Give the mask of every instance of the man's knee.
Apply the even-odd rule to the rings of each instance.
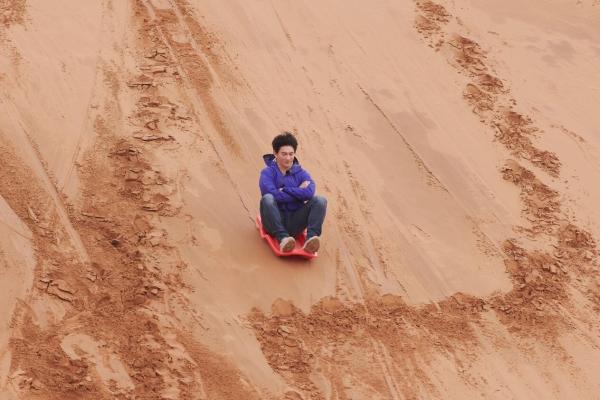
[[[327,199],[323,196],[317,195],[313,197],[313,204],[320,206],[318,207],[326,208],[327,206]]]
[[[269,193],[266,194],[261,197],[261,205],[270,206],[275,205],[277,204],[275,199],[273,195]]]

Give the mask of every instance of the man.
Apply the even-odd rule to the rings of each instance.
[[[259,183],[262,196],[260,207],[261,220],[266,231],[278,240],[281,252],[289,252],[295,248],[295,237],[307,228],[307,239],[303,248],[307,252],[314,253],[319,250],[322,227],[326,212],[327,202],[324,197],[315,195],[316,186],[308,172],[301,167],[295,156],[298,144],[296,138],[290,132],[284,132],[275,137],[272,142],[273,154],[267,154],[263,156],[266,166],[261,172]]]

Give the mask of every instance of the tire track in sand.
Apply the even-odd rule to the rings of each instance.
[[[10,370],[11,384],[21,397],[45,399],[197,399],[260,398],[252,385],[240,385],[241,375],[225,358],[213,353],[195,340],[181,321],[195,321],[183,295],[186,289],[178,272],[185,266],[160,225],[157,215],[171,219],[179,212],[172,178],[163,174],[156,155],[177,158],[176,149],[169,145],[186,134],[186,118],[160,90],[168,85],[183,93],[178,80],[140,78],[126,81],[115,71],[104,68],[105,99],[92,119],[97,139],[78,169],[82,183],[79,203],[67,207],[67,221],[63,220],[48,188],[23,160],[32,158],[1,140],[0,147],[5,155],[0,162],[0,192],[14,211],[32,229],[37,260],[34,286],[31,296],[19,306],[13,317],[11,342],[12,358]],[[134,50],[145,53],[156,48],[147,45],[157,43],[155,28],[142,18],[134,17],[133,23],[141,38]],[[129,138],[117,102],[120,97],[130,100],[137,106],[127,118],[136,129]],[[90,263],[82,262],[71,237],[67,233],[67,222],[72,225],[90,257]],[[138,67],[144,72],[145,57],[134,55]],[[164,75],[167,71],[162,67],[152,70],[153,74]],[[166,310],[178,310],[178,319],[173,318]],[[134,13],[140,11],[139,2],[132,2]],[[163,134],[167,127],[176,136]]]
[[[521,335],[538,337],[551,346],[561,348],[556,338],[582,310],[575,308],[568,294],[571,287],[577,290],[592,304],[597,304],[599,275],[597,242],[590,233],[580,227],[562,209],[560,199],[562,195],[537,178],[534,173],[513,160],[507,160],[501,171],[503,178],[517,186],[523,206],[522,213],[529,226],[516,226],[514,230],[528,238],[537,238],[549,241],[553,250],[547,251],[523,248],[518,238],[508,238],[502,243],[503,251],[509,257],[505,261],[507,271],[514,283],[514,288],[510,292],[492,297],[491,301],[502,322],[513,332]],[[520,160],[526,160],[553,178],[560,177],[560,160],[556,154],[536,147],[532,140],[539,131],[532,118],[519,112],[517,108],[517,102],[511,95],[509,86],[496,75],[485,52],[477,42],[460,34],[462,23],[455,22],[451,13],[442,5],[429,0],[415,0],[415,27],[430,47],[443,54],[456,71],[470,79],[462,95],[481,123],[493,129],[496,141],[500,142],[510,154]]]
[[[307,314],[281,299],[274,303],[270,315],[255,309],[249,317],[269,364],[291,385],[309,399],[323,399],[332,391],[341,399],[356,396],[388,399],[398,395],[407,398],[441,397],[428,372],[435,359],[443,357],[456,366],[458,375],[469,387],[476,386],[478,371],[468,370],[481,351],[478,335],[482,333],[500,350],[511,347],[488,316],[492,312],[508,330],[511,342],[525,347],[530,339],[566,360],[570,357],[558,340],[563,333],[572,332],[579,319],[590,321],[598,318],[585,310],[600,306],[600,285],[597,243],[590,233],[579,227],[561,209],[560,194],[514,160],[508,160],[501,170],[504,179],[516,185],[523,205],[522,213],[528,225],[514,228],[525,237],[544,238],[551,242],[551,250],[527,249],[518,238],[508,238],[499,244],[505,258],[504,262],[514,287],[508,292],[480,299],[460,292],[434,304],[410,307],[398,296],[366,293],[364,304],[343,302],[335,298],[320,299]],[[417,0],[415,26],[431,47],[447,55],[457,72],[471,78],[463,95],[481,121],[494,130],[496,139],[513,157],[530,162],[552,178],[560,176],[560,162],[556,154],[535,147],[533,139],[538,130],[531,118],[518,112],[504,81],[494,76],[484,51],[476,42],[457,33],[448,33],[445,29],[453,17],[444,7],[431,1]],[[583,294],[584,303],[576,308],[570,294],[573,289]],[[360,355],[372,352],[380,356],[360,360]],[[317,383],[324,379],[331,383],[331,391]],[[563,366],[573,374],[578,372],[568,361]],[[381,360],[388,353],[389,359]]]
[[[196,120],[201,126],[203,120],[201,110],[204,110],[212,125],[220,137],[222,144],[218,144],[217,140],[210,135],[210,128],[202,130],[214,153],[218,158],[224,174],[234,189],[250,220],[254,221],[246,201],[242,196],[237,184],[229,172],[230,161],[225,154],[230,152],[238,159],[244,158],[241,148],[225,122],[213,97],[214,85],[217,84],[218,90],[222,90],[216,76],[226,76],[231,82],[236,80],[223,67],[223,63],[212,49],[216,39],[205,30],[193,17],[193,12],[185,1],[175,0],[168,0],[169,8],[158,9],[147,0],[142,0],[143,5],[150,20],[156,21],[155,26],[163,46],[167,49],[169,56],[177,61],[176,68],[184,83],[183,87],[186,95],[186,102],[191,105]],[[185,37],[185,41],[178,41],[180,37]],[[197,94],[201,102],[196,99]]]

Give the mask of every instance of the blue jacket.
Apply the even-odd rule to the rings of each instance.
[[[274,154],[267,154],[263,156],[266,167],[261,171],[259,185],[262,197],[268,193],[272,194],[277,202],[280,210],[291,212],[298,210],[303,204],[314,196],[316,188],[315,184],[308,172],[301,167],[297,159],[295,158],[292,166],[284,176],[277,166]],[[304,189],[299,187],[303,181],[310,181],[310,185]]]

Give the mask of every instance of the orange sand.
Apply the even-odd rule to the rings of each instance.
[[[123,0],[83,1],[0,0],[0,399],[275,399],[279,400],[420,399],[594,399],[600,392],[600,282],[597,240],[600,236],[600,87],[600,5],[597,0],[491,1],[321,1]],[[258,210],[258,174],[273,135],[291,129],[300,141],[298,157],[329,201],[323,248],[311,262],[276,258],[259,237],[252,221]]]

